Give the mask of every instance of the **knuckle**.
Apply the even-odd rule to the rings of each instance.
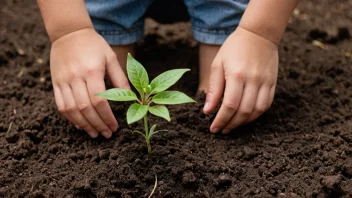
[[[211,68],[214,69],[219,69],[221,66],[222,65],[220,59],[219,59],[215,57],[212,63],[211,64]]]
[[[260,73],[258,72],[253,72],[250,76],[249,78],[252,82],[257,83],[260,81],[261,77]]]
[[[90,109],[90,106],[86,104],[79,104],[78,106],[78,110],[82,112],[84,112]]]
[[[231,101],[224,101],[223,105],[226,106],[224,107],[230,111],[236,111],[238,107],[238,106],[235,102]]]
[[[129,87],[129,85],[130,87],[129,82],[127,78],[123,78],[122,80],[121,78],[121,86],[124,87]]]
[[[92,97],[91,100],[93,107],[98,107],[102,105],[107,103],[107,101],[105,99],[96,97]]]
[[[72,106],[67,106],[66,108],[66,112],[69,113],[75,112],[77,109],[78,108],[74,105],[70,105]]]
[[[247,117],[251,115],[252,113],[252,109],[248,108],[244,108],[240,110],[240,112],[243,116]]]
[[[85,72],[85,76],[89,77],[94,76],[98,73],[96,72],[99,72],[96,68],[92,67],[88,67]]]
[[[113,52],[107,56],[107,62],[110,63],[116,61],[117,61],[117,57],[115,53]]]
[[[261,114],[265,112],[268,108],[266,105],[262,105],[262,106],[255,107],[255,111]]]
[[[94,126],[97,130],[98,131],[109,131],[107,126],[105,124],[101,123],[102,124],[95,124]]]
[[[274,86],[276,83],[276,79],[274,77],[270,77],[265,80],[265,84],[267,84],[269,86]]]
[[[70,71],[67,76],[68,81],[71,82],[79,78],[80,77],[79,74],[73,71]]]
[[[234,71],[230,73],[230,75],[231,77],[236,79],[239,80],[244,80],[245,78],[245,74],[246,76],[245,72],[241,71]]]

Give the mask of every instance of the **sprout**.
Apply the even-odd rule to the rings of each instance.
[[[132,133],[137,133],[143,136],[146,141],[148,149],[148,154],[152,153],[150,142],[150,140],[154,134],[168,130],[156,130],[156,123],[149,130],[148,123],[148,112],[154,115],[165,119],[169,122],[171,120],[169,112],[165,105],[171,105],[195,102],[194,100],[183,93],[178,91],[165,91],[179,80],[185,72],[190,71],[190,69],[177,69],[166,71],[158,76],[149,83],[148,75],[144,67],[129,54],[127,55],[127,71],[129,80],[139,93],[139,99],[133,91],[120,88],[114,88],[95,95],[114,101],[135,101],[129,108],[127,112],[127,123],[131,124],[143,119],[145,133],[136,130]]]

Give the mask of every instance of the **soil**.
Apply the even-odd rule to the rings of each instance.
[[[345,197],[352,197],[352,38],[352,0],[303,0],[293,14],[280,48],[280,67],[275,100],[270,110],[253,123],[235,130],[229,135],[210,135],[208,128],[215,115],[205,116],[202,112],[204,94],[197,94],[198,103],[170,107],[172,121],[168,123],[151,116],[150,123],[159,123],[159,127],[170,131],[157,134],[152,141],[154,153],[150,158],[146,153],[145,142],[140,136],[131,134],[132,129],[141,128],[141,122],[129,127],[124,119],[127,106],[116,103],[112,105],[121,127],[109,141],[103,138],[91,139],[82,131],[76,129],[60,116],[55,106],[49,72],[49,57],[50,45],[35,1],[2,0],[0,16],[0,190],[0,197],[148,197],[153,187],[156,174],[158,179],[154,197]],[[189,22],[182,22],[171,25],[160,25],[148,19],[144,41],[138,43],[137,58],[146,66],[152,77],[171,68],[194,68],[177,84],[176,88],[194,95],[197,87],[197,43],[192,39]]]

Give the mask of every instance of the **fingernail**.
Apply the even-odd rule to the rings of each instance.
[[[103,131],[102,134],[104,137],[109,138],[113,135],[112,134],[111,132]]]
[[[81,128],[77,125],[75,125],[76,129],[80,129]]]
[[[218,133],[219,132],[219,128],[214,128],[216,129],[212,129],[211,132],[214,133]]]
[[[203,111],[206,112],[208,110],[209,106],[209,102],[206,102],[204,106]]]
[[[229,129],[225,129],[221,132],[224,134],[228,134],[231,130]]]
[[[86,132],[91,136],[89,137],[95,138],[99,135],[98,134],[97,132]]]

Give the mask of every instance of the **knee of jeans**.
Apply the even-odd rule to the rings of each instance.
[[[143,16],[150,4],[152,0],[145,0],[141,1],[137,0],[125,0],[113,1],[115,0],[107,1],[85,0],[86,5],[87,9],[95,27],[99,29],[112,30],[128,30],[133,29],[137,27],[143,26]]]
[[[248,0],[230,0],[218,1],[196,0],[185,0],[185,3],[188,9],[191,19],[193,25],[203,29],[225,29],[237,26],[248,4]]]

